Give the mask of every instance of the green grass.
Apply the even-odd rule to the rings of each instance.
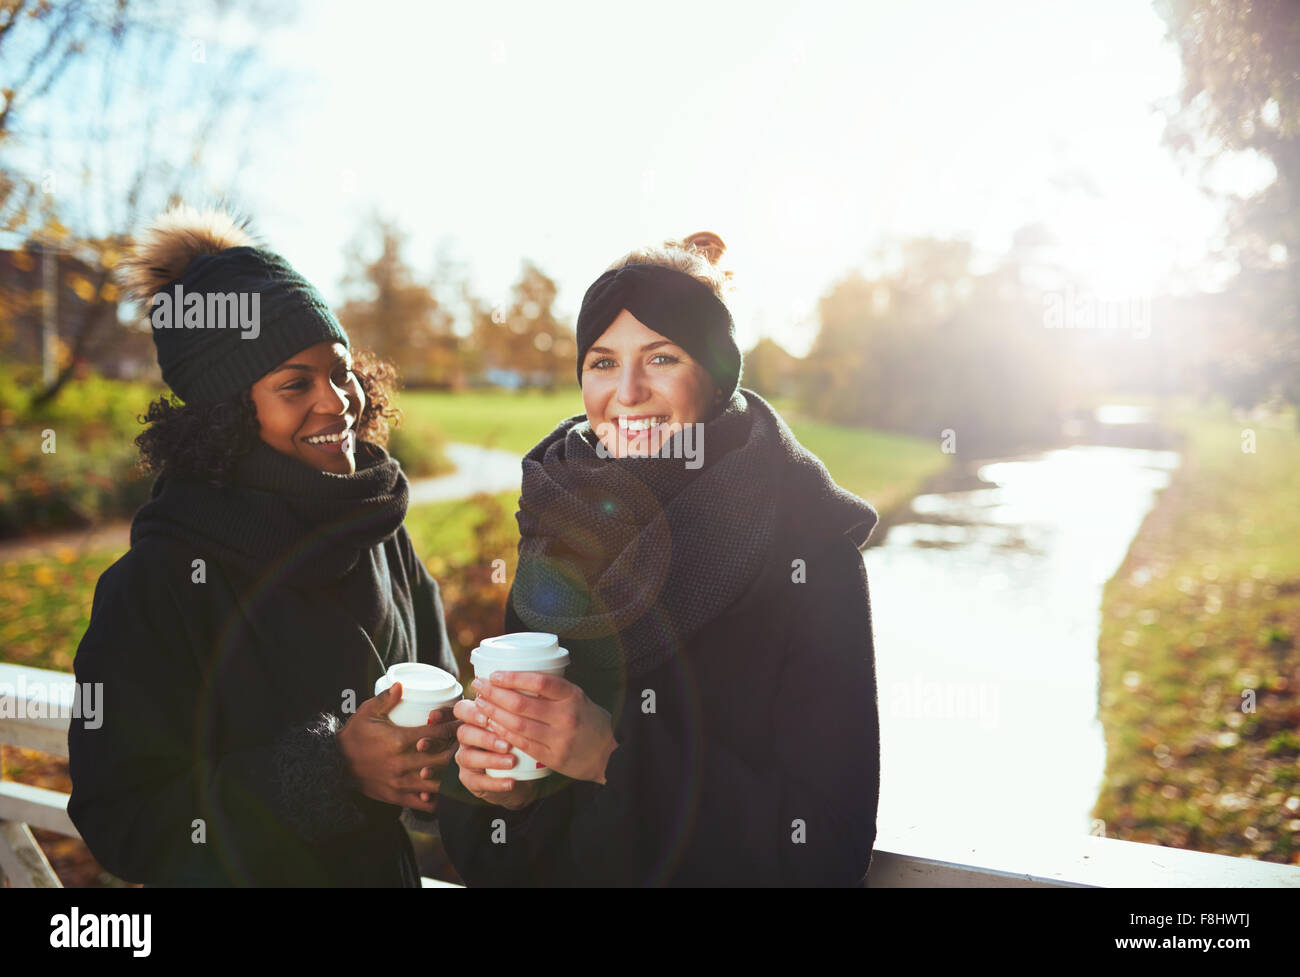
[[[34,408],[31,401],[39,385],[31,369],[0,367],[0,525],[0,539],[94,524],[126,516],[147,499],[150,482],[136,470],[137,450],[132,441],[143,429],[137,418],[160,392],[146,384],[115,381],[92,375],[68,383],[53,402]]]
[[[489,496],[501,507],[499,513],[485,507],[480,498],[440,502],[414,506],[408,510],[406,525],[416,552],[437,578],[447,567],[477,558],[473,526],[488,511],[492,511],[498,530],[511,538],[510,552],[499,555],[513,562],[515,544],[517,540],[517,524],[514,518],[518,493],[512,491]]]
[[[69,381],[54,400],[36,408],[31,403],[39,388],[38,378],[31,368],[2,367],[0,371],[0,422],[7,427],[13,425],[55,430],[59,440],[69,440],[87,448],[109,440],[130,443],[143,428],[136,418],[146,412],[149,403],[160,396],[162,389],[149,384],[108,379],[92,373],[84,378]]]
[[[1168,421],[1186,436],[1182,466],[1141,527],[1120,570],[1105,586],[1099,654],[1101,670],[1101,715],[1108,746],[1105,782],[1094,813],[1111,837],[1300,865],[1300,656],[1295,641],[1300,629],[1300,526],[1295,487],[1300,481],[1300,438],[1291,415],[1264,420],[1235,420],[1226,409],[1183,406],[1173,411]],[[1256,452],[1242,452],[1243,432],[1254,430]]]
[[[555,393],[528,391],[518,393],[479,391],[456,393],[409,391],[400,394],[396,403],[406,414],[420,423],[432,423],[442,430],[448,441],[470,443],[515,452],[522,456],[566,417],[583,412],[582,398],[576,388]]]
[[[947,466],[952,457],[940,451],[938,442],[866,429],[844,427],[785,415],[786,419],[797,439],[810,451],[821,459],[838,484],[872,503],[882,515],[892,511],[912,498],[925,480]]]
[[[42,558],[6,561],[0,568],[0,661],[70,672],[76,648],[88,625],[95,585],[100,575],[122,555],[123,550],[107,548],[81,553],[70,547],[60,547]]]

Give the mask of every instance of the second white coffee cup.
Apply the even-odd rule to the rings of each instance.
[[[493,671],[527,671],[562,676],[570,663],[569,652],[558,645],[558,637],[554,634],[537,632],[518,632],[484,639],[469,657],[477,678],[489,680]],[[516,780],[535,780],[550,776],[552,770],[517,748],[511,748],[517,762],[513,768],[487,768],[487,775],[498,778],[512,778]],[[531,697],[536,695],[522,690],[514,690]]]
[[[381,694],[395,682],[400,682],[402,687],[402,699],[388,714],[389,721],[398,726],[411,727],[427,725],[430,711],[452,707],[462,696],[463,690],[459,680],[449,672],[435,666],[416,662],[403,662],[390,666],[387,672],[375,682],[375,695]]]

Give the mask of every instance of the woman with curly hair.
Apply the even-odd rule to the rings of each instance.
[[[420,886],[420,877],[403,821],[430,817],[457,723],[446,710],[416,729],[393,725],[385,717],[401,696],[400,684],[371,699],[375,681],[394,662],[423,661],[457,674],[438,589],[403,527],[409,488],[400,464],[386,453],[393,369],[363,353],[353,354],[347,335],[315,289],[279,256],[260,248],[228,215],[179,209],[164,215],[144,236],[126,267],[126,286],[149,309],[163,378],[180,401],[165,396],[150,405],[138,443],[144,468],[156,475],[151,498],[133,518],[130,550],[101,576],[74,666],[78,683],[101,683],[103,708],[96,720],[74,719],[70,727],[71,818],[101,865],[121,878],[153,885]]]
[[[870,505],[841,488],[762,397],[738,386],[742,364],[718,260],[725,249],[718,235],[704,233],[628,254],[611,265],[586,291],[578,318],[576,371],[586,413],[565,419],[523,458],[518,565],[503,630],[554,633],[572,658],[565,676],[506,670],[475,678],[476,700],[457,703],[459,749],[444,778],[439,815],[442,843],[469,885],[740,886],[863,885],[876,835],[879,760],[877,693],[867,579],[861,552],[878,517]],[[555,772],[533,780],[512,747]]]

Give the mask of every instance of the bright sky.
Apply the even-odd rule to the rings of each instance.
[[[1133,0],[892,3],[657,3],[638,5],[516,2],[404,4],[337,2],[301,4],[298,22],[263,39],[265,55],[304,79],[293,109],[265,131],[240,189],[262,235],[333,299],[339,299],[343,246],[372,208],[398,219],[410,235],[408,261],[428,273],[440,242],[469,267],[478,291],[490,300],[504,298],[526,257],[558,281],[560,313],[574,317],[586,287],[614,258],[637,245],[708,228],[722,235],[739,288],[732,304],[744,348],[766,333],[801,354],[813,339],[816,299],[889,239],[922,234],[970,237],[985,255],[999,254],[1017,227],[1041,220],[1062,240],[1062,254],[1108,296],[1147,294],[1174,268],[1196,265],[1219,229],[1219,213],[1159,143],[1162,124],[1153,103],[1176,93],[1181,69],[1154,10]]]

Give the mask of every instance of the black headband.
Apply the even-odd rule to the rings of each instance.
[[[665,266],[638,264],[607,271],[595,280],[585,293],[576,328],[578,347],[577,374],[581,384],[583,361],[587,352],[624,308],[645,325],[680,346],[703,367],[722,390],[725,400],[729,400],[737,388],[742,364],[741,355],[734,336],[734,323],[727,307],[709,286],[686,273]]]

